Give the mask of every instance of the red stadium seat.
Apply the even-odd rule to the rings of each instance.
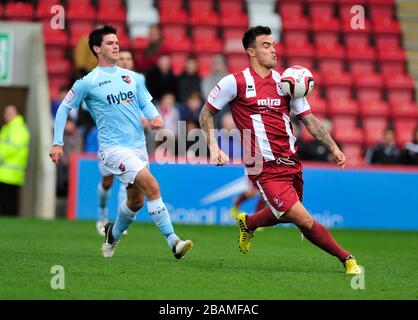
[[[405,52],[403,48],[397,47],[387,47],[383,48],[378,48],[378,56],[379,60],[384,62],[389,61],[399,61],[404,62],[405,60]]]
[[[377,88],[360,88],[355,88],[355,92],[357,99],[361,102],[380,101],[382,98],[382,90]]]
[[[410,90],[391,90],[387,92],[387,96],[389,101],[392,105],[396,105],[396,104],[405,102],[409,102],[413,101],[413,95]]]
[[[397,119],[401,118],[414,119],[418,120],[418,106],[415,102],[411,101],[402,101],[404,102],[399,102],[391,104],[391,111],[392,117]]]
[[[310,70],[313,70],[314,65],[313,60],[312,58],[306,57],[293,57],[291,56],[287,58],[287,64],[289,67],[295,65],[299,65],[304,67]]]
[[[43,33],[45,45],[48,47],[59,47],[63,49],[67,48],[68,42],[68,36],[67,32],[64,31],[59,29],[58,30],[54,30],[48,27],[49,28],[43,28]]]
[[[181,0],[158,0],[157,3],[158,3],[158,7],[160,11],[174,11],[183,10],[183,1]]]
[[[318,92],[319,91],[315,90],[307,97],[307,99],[314,115],[318,115],[321,117],[327,116],[328,114],[328,104],[326,100],[321,97],[320,97],[318,93],[314,94],[314,92]]]
[[[288,16],[292,16],[299,17],[303,15],[303,4],[302,2],[294,1],[288,2],[290,1],[279,1],[278,4],[278,10],[279,14],[283,17]]]
[[[331,3],[323,3],[320,2],[316,3],[312,3],[309,7],[309,13],[312,18],[320,17],[324,17],[324,16],[328,17],[332,17],[334,14],[334,5]]]
[[[99,9],[103,7],[110,8],[124,8],[123,1],[124,0],[97,0],[97,2]],[[173,2],[175,2],[174,0]]]
[[[385,62],[380,62],[379,66],[380,70],[380,73],[385,76],[390,76],[396,74],[404,74],[405,72],[405,62],[403,61],[389,61]]]
[[[18,2],[10,2],[5,5],[4,12],[4,18],[6,19],[20,21],[29,21],[33,20],[34,14],[34,9],[32,4],[30,3]]]
[[[198,53],[197,58],[199,69],[199,75],[202,77],[204,77],[210,74],[211,73],[212,65],[213,60],[215,55],[213,54],[209,54],[205,53],[203,54],[199,54]]]
[[[71,22],[88,21],[92,21],[90,22],[94,23],[96,16],[96,10],[89,2],[85,3],[83,2],[80,4],[70,2],[67,10],[66,11],[66,19],[67,19]]]
[[[60,58],[62,59],[52,60],[47,61],[47,69],[48,75],[63,75],[70,76],[72,68],[72,67],[71,63],[66,59],[64,59]]]
[[[337,43],[327,43],[329,44],[324,44],[316,45],[315,51],[315,55],[316,59],[320,60],[323,59],[337,59],[339,60],[344,59],[346,52],[344,51],[346,51],[343,46]]]
[[[372,73],[365,73],[363,74],[358,74],[353,77],[355,90],[357,89],[364,88],[376,88],[380,90],[382,89],[383,85],[383,80],[380,74]]]
[[[376,118],[374,117],[371,117],[363,119],[363,138],[364,136],[363,142],[365,147],[369,147],[376,144],[381,142],[383,134],[383,132],[388,126],[387,120],[385,118],[381,117]]]
[[[350,61],[365,61],[374,62],[376,59],[376,53],[375,48],[369,45],[357,45],[355,46],[349,46],[347,49],[347,59]]]
[[[340,23],[338,19],[332,16],[319,16],[317,17],[311,17],[311,28],[313,32],[339,32],[340,30]]]
[[[243,4],[245,4],[240,0],[236,1],[232,0],[221,0],[223,1],[218,1],[218,5],[219,11],[220,13],[237,12],[244,13],[244,8]]]
[[[399,35],[401,32],[400,24],[398,21],[390,19],[379,19],[374,21],[373,20],[372,26],[373,32],[376,34],[386,34]]]
[[[418,124],[418,123],[417,119],[394,119],[394,124],[396,139],[398,146],[403,147],[405,143],[411,141],[412,136],[413,132],[417,126]]]
[[[289,31],[295,30],[299,31],[308,32],[309,30],[309,26],[310,24],[308,19],[304,16],[283,16],[282,19],[282,26],[284,36]]]
[[[344,62],[343,60],[333,59],[322,59],[318,61],[318,63],[319,71],[324,74],[327,72],[340,72],[340,73],[344,72]]]
[[[390,111],[389,105],[386,101],[373,99],[374,100],[359,101],[359,114],[361,118],[365,119],[369,118],[373,118],[380,119],[378,118],[385,119],[385,122],[388,117],[389,117]]]
[[[350,47],[358,45],[365,45],[365,46],[369,45],[369,35],[366,33],[348,33],[344,35],[344,41],[347,47]]]
[[[192,46],[190,38],[188,37],[189,36],[177,34],[179,35],[174,35],[164,39],[164,44],[168,49],[171,52],[185,52],[190,53],[191,49],[192,51]]]
[[[328,100],[328,108],[329,114],[333,116],[336,115],[342,115],[357,116],[358,112],[358,105],[357,101],[350,98],[341,98],[343,99],[332,100]]]
[[[186,24],[187,20],[187,15],[184,9],[172,9],[166,8],[168,9],[160,9],[160,24],[164,25],[165,24]]]
[[[389,91],[393,89],[400,89],[409,90],[413,91],[415,87],[415,83],[413,78],[410,76],[411,75],[398,73],[399,74],[386,75],[385,78],[385,86]]]
[[[90,33],[93,28],[93,23],[91,22],[77,22],[70,24],[70,41],[69,43],[71,47],[72,47],[76,46],[81,37],[84,36],[89,35]]]
[[[376,47],[380,50],[384,50],[385,48],[392,47],[399,48],[400,46],[400,39],[399,35],[391,35],[383,34],[381,35],[376,35],[375,38]]]
[[[334,32],[319,32],[321,33],[315,33],[313,36],[315,45],[338,45],[338,33]]]
[[[122,7],[113,7],[103,6],[105,7],[100,7],[98,13],[97,18],[100,22],[101,21],[105,22],[109,24],[120,23],[126,23],[126,12],[124,8]]]
[[[249,66],[249,62],[247,56],[241,53],[239,54],[233,54],[227,55],[228,67],[230,73],[235,73],[239,72],[243,70],[247,67]]]
[[[248,28],[248,24],[249,24],[247,15],[245,13],[238,11],[233,11],[229,12],[224,12],[220,14],[219,19],[219,23],[222,28],[238,27],[238,28],[242,27],[243,28]]]
[[[361,129],[357,127],[353,126],[340,126],[342,125],[337,126],[334,121],[334,126],[333,135],[336,141],[337,141],[343,144],[343,145],[348,144],[356,144],[360,146],[362,144],[363,140],[363,133]]]
[[[308,43],[309,45],[308,33],[304,31],[296,30],[289,30],[283,33],[283,40],[286,45],[291,45],[295,43],[299,43],[304,44]]]
[[[188,2],[189,11],[192,13],[195,12],[203,11],[210,12],[208,11],[213,11],[213,4],[212,0],[192,0]]]
[[[131,46],[132,50],[137,51],[141,51],[145,49],[149,44],[149,38],[142,37],[139,37],[131,39]]]
[[[163,38],[168,39],[170,39],[175,38],[173,39],[181,38],[185,36],[186,36],[186,25],[163,25],[162,28],[162,34]]]
[[[223,51],[223,44],[217,36],[217,28],[210,26],[202,26],[193,28],[192,32],[192,36],[194,43],[192,48],[195,53],[219,53]]]
[[[352,94],[351,91],[351,87],[343,86],[332,86],[326,88],[326,97],[329,99],[335,100],[345,98],[351,98]],[[326,85],[323,85],[323,82],[319,83],[321,87],[326,87]],[[324,77],[321,77],[321,81],[322,79]]]
[[[350,72],[354,75],[360,75],[370,73],[374,73],[376,69],[376,66],[375,61],[355,60],[349,62]]]
[[[372,5],[370,6],[369,7],[369,15],[371,19],[371,20],[375,21],[380,20],[392,20],[395,18],[394,14],[395,12],[393,6],[377,5]]]
[[[353,116],[341,115],[335,115],[331,117],[333,124],[333,126],[334,130],[336,127],[347,127],[351,128],[353,127],[357,127],[357,118]]]
[[[213,11],[205,11],[201,10],[203,11],[193,11],[190,16],[188,20],[189,24],[193,27],[194,26],[217,26],[218,24],[218,15]]]
[[[176,75],[180,75],[184,70],[185,65],[188,57],[188,53],[171,53],[172,67],[173,73]]]
[[[294,43],[287,43],[285,47],[283,47],[283,54],[289,57],[307,57],[312,58],[314,53],[314,51],[313,46],[309,43],[303,43],[298,42]]]
[[[341,87],[350,88],[352,84],[352,81],[351,74],[346,72],[340,72],[336,71],[334,72],[326,72],[325,74],[321,74],[322,84],[326,87],[328,88],[333,87]]]

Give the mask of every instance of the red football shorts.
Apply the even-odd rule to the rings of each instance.
[[[303,186],[302,171],[284,170],[281,166],[279,167],[274,166],[272,167],[265,168],[261,174],[255,177],[250,176],[250,180],[259,190],[267,204],[275,215],[278,218],[290,209],[298,200],[302,202],[303,194]]]

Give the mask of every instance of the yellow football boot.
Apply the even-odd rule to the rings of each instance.
[[[358,265],[357,262],[353,256],[349,256],[343,263],[345,267],[346,271],[346,274],[353,275],[358,275],[362,273],[361,269]]]
[[[242,213],[238,215],[237,220],[239,227],[240,231],[239,238],[239,246],[240,250],[243,254],[247,254],[249,252],[251,239],[254,237],[254,233],[248,230],[246,222],[247,218],[247,214],[243,213]]]

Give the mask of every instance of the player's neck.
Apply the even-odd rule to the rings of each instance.
[[[253,63],[251,63],[251,66],[256,74],[258,74],[261,78],[265,78],[270,75],[271,71],[271,69],[269,68],[267,68],[259,64]]]
[[[98,65],[96,66],[101,67],[112,67],[116,66],[116,61],[108,61],[105,59],[99,59],[98,61]]]

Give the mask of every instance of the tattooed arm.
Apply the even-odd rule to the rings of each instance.
[[[210,152],[211,160],[216,166],[221,166],[229,162],[229,157],[218,147],[217,136],[215,132],[214,126],[214,122],[213,118],[215,114],[213,111],[208,108],[206,104],[205,104],[200,113],[199,120],[200,125],[204,132]]]
[[[333,155],[336,161],[338,166],[342,169],[344,169],[346,162],[346,158],[345,156],[326,129],[322,126],[319,120],[312,114],[307,114],[300,119],[304,124],[310,134],[316,139],[323,143],[329,150]]]

